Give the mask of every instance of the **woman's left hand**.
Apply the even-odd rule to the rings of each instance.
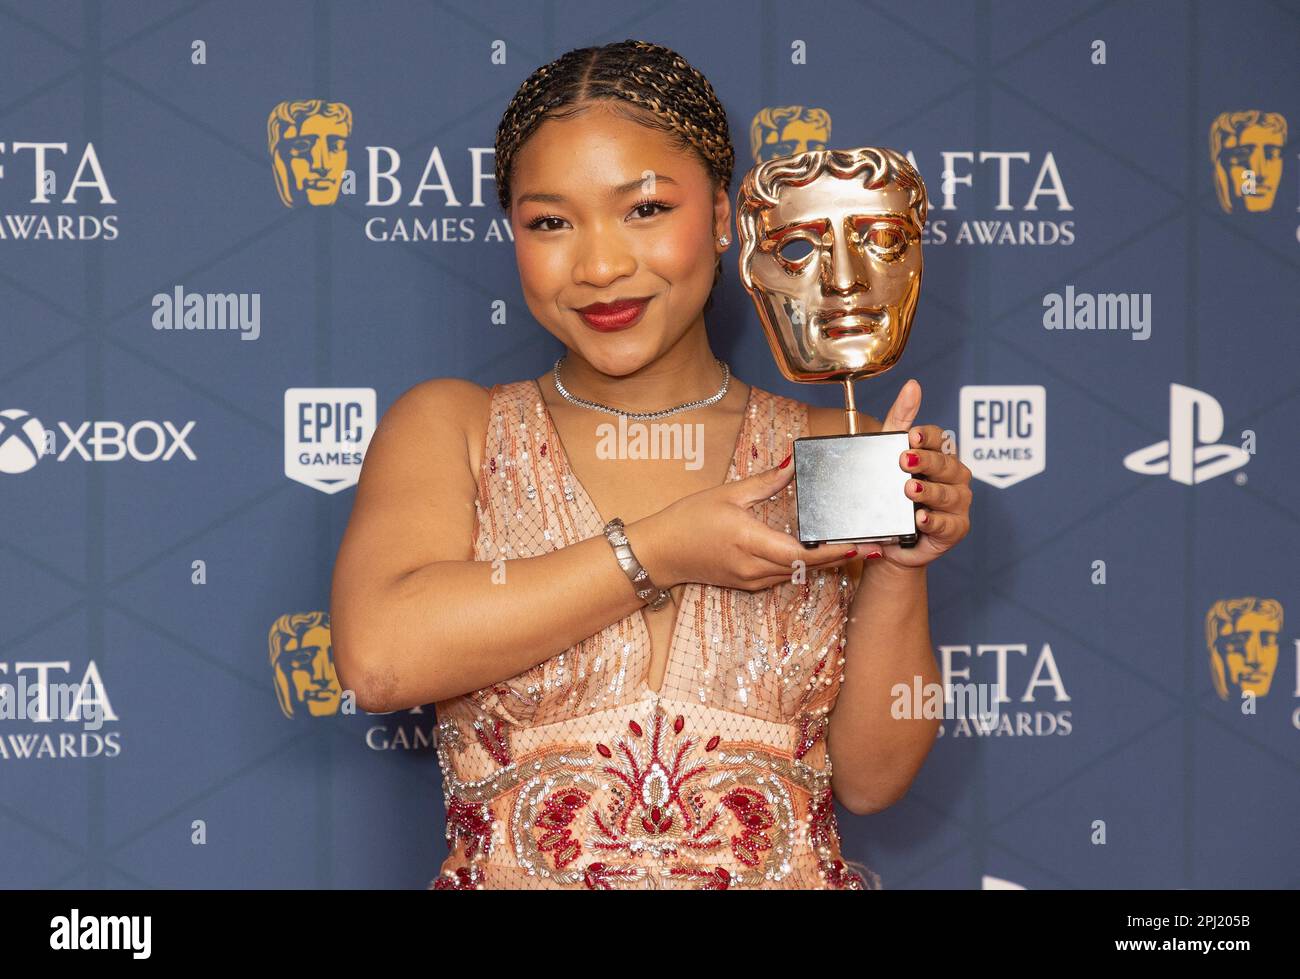
[[[901,469],[919,478],[907,480],[905,491],[909,498],[921,504],[915,513],[919,538],[915,547],[904,548],[897,544],[866,544],[860,551],[865,559],[875,550],[882,551],[882,557],[866,561],[866,568],[879,561],[887,561],[897,566],[914,569],[923,567],[956,545],[970,530],[969,512],[972,499],[970,469],[953,454],[942,451],[943,432],[937,425],[912,426],[921,404],[921,389],[918,381],[911,379],[903,386],[882,425],[881,431],[909,431],[909,449],[900,454],[899,463]]]

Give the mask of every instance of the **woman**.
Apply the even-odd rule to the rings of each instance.
[[[451,852],[432,888],[878,888],[877,875],[848,868],[840,854],[834,799],[856,814],[879,811],[902,796],[931,748],[938,722],[890,718],[891,687],[939,681],[930,645],[925,568],[968,532],[969,471],[941,447],[936,425],[911,426],[921,401],[917,382],[905,384],[883,427],[911,431],[912,450],[902,458],[922,535],[917,547],[824,545],[807,551],[792,537],[791,440],[842,431],[843,412],[809,406],[738,381],[711,353],[704,317],[730,239],[733,150],[723,109],[705,77],[667,48],[632,40],[570,52],[531,74],[509,105],[495,140],[498,191],[513,228],[522,286],[531,313],[568,351],[552,372],[488,389],[444,377],[416,385],[390,407],[370,444],[334,577],[332,620],[338,676],[365,710],[386,711],[435,702]],[[644,424],[646,414],[703,434],[695,462],[612,453],[598,426]]]

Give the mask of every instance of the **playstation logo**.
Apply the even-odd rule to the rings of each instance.
[[[1198,484],[1243,466],[1249,461],[1250,453],[1238,446],[1217,443],[1224,430],[1224,416],[1219,402],[1210,394],[1172,382],[1170,390],[1169,438],[1130,453],[1124,459],[1125,468],[1137,473],[1151,475],[1168,475],[1172,480],[1187,485]]]

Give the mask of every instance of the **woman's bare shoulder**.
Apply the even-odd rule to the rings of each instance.
[[[465,449],[464,458],[468,461],[471,472],[477,474],[478,458],[486,431],[488,413],[491,400],[491,389],[469,380],[456,377],[438,377],[421,381],[405,391],[390,408],[390,412],[401,412],[410,417],[416,430],[427,432],[435,430],[446,436],[454,432],[463,442]]]
[[[477,487],[466,443],[466,425],[480,407],[484,415],[490,393],[477,384],[456,378],[435,378],[418,383],[402,392],[386,410],[366,448],[356,493],[335,569],[334,603],[350,610],[365,604],[374,589],[433,562],[472,560],[474,509]]]
[[[426,408],[430,407],[460,413],[463,409],[485,407],[490,397],[490,390],[475,382],[459,377],[436,377],[419,382],[402,393],[394,403],[394,407],[404,402]]]
[[[482,436],[491,392],[474,382],[454,377],[437,377],[418,382],[401,393],[383,414],[367,455],[367,464],[371,463],[372,450],[378,449],[383,458],[371,468],[386,468],[388,463],[410,465],[414,459],[445,466],[458,456],[470,463],[479,449],[474,435]]]
[[[486,414],[491,394],[490,390],[472,381],[455,377],[438,377],[422,381],[405,390],[394,402],[387,413],[405,416],[417,416],[423,419],[435,419],[442,425],[450,423],[464,429],[467,423]]]

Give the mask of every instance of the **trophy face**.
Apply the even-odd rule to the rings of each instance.
[[[794,443],[798,538],[805,546],[836,542],[896,542],[905,547],[916,544],[915,506],[903,489],[908,476],[897,460],[908,444],[906,432],[855,433],[851,381],[883,373],[898,363],[909,337],[923,277],[921,238],[929,208],[921,176],[904,156],[886,148],[866,147],[846,150],[816,150],[765,161],[752,168],[743,179],[737,207],[741,279],[756,306],[774,357],[785,378],[797,382],[844,382],[850,434],[799,438]]]
[[[752,168],[743,179],[737,208],[741,280],[755,304],[774,357],[787,380],[801,382],[853,380],[882,373],[898,362],[908,339],[920,290],[923,270],[921,240],[928,204],[924,183],[905,156],[886,148],[869,147],[846,150],[817,150],[765,161]]]

